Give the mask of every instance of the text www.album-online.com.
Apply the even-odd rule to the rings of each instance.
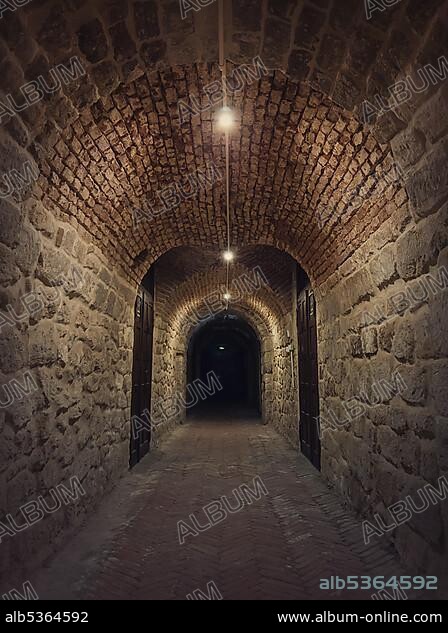
[[[393,613],[386,611],[382,613],[369,613],[365,615],[361,615],[354,613],[333,613],[328,610],[314,615],[309,613],[301,613],[277,614],[278,622],[301,623],[356,623],[360,622],[375,623],[400,623],[404,622],[421,623],[441,623],[443,619],[441,614],[427,614],[421,613],[411,614],[403,614]]]

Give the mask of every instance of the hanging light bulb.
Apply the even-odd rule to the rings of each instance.
[[[230,293],[227,292],[223,295],[225,300],[228,301],[232,298],[231,297]]]
[[[226,250],[225,252],[224,250],[223,257],[224,261],[229,262],[233,261],[234,257],[235,257],[234,253],[230,250]]]
[[[234,123],[234,114],[230,107],[225,106],[218,111],[217,120],[217,124],[220,129],[224,131],[229,131],[233,127]]]

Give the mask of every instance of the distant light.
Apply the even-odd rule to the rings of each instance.
[[[228,301],[231,299],[231,295],[228,293],[226,293],[223,295],[225,300]]]
[[[229,131],[233,127],[234,123],[234,117],[233,112],[228,106],[221,108],[218,113],[217,120],[218,127],[224,131]]]
[[[233,260],[235,256],[233,252],[229,250],[225,250],[223,254],[223,259],[227,262],[233,261]]]
[[[218,348],[219,350],[223,350],[226,348],[223,346],[219,346]]]

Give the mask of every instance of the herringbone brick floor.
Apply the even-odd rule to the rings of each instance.
[[[196,420],[178,428],[160,447],[155,449],[122,480],[86,526],[34,582],[41,598],[168,600],[183,600],[197,588],[206,593],[207,584],[212,580],[224,599],[292,599],[369,599],[373,591],[327,591],[319,589],[319,579],[331,576],[366,575],[398,576],[405,572],[382,541],[364,546],[360,521],[344,508],[339,497],[328,489],[314,468],[269,427],[261,425],[257,420],[221,420]],[[232,492],[243,484],[252,485],[255,476],[261,478],[268,492],[198,535],[186,535],[184,545],[178,539],[178,521],[190,522],[192,513],[202,526],[208,522],[202,508],[213,501],[225,496],[234,508],[238,503]]]

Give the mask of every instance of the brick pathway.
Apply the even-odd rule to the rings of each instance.
[[[196,588],[205,591],[208,582],[213,581],[224,599],[368,599],[373,591],[324,591],[319,589],[319,579],[335,575],[400,575],[403,571],[381,542],[367,547],[363,544],[360,522],[342,506],[341,500],[327,488],[314,468],[270,428],[254,420],[200,420],[181,426],[122,480],[86,526],[48,568],[34,580],[41,598],[134,599],[183,599]],[[209,529],[195,536],[186,536],[184,545],[179,545],[177,524],[193,514],[202,526],[207,523],[202,507],[225,495],[233,507],[238,502],[231,492],[243,484],[252,485],[255,476],[260,477],[268,492]]]

